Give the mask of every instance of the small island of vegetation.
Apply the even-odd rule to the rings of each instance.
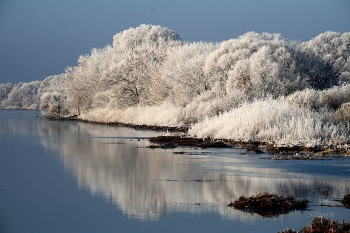
[[[263,194],[258,194],[254,196],[248,197],[242,196],[233,202],[229,203],[228,206],[237,209],[247,212],[251,212],[259,214],[265,217],[277,216],[283,213],[287,213],[292,210],[301,209],[306,209],[309,202],[308,198],[303,198],[298,200],[293,196],[284,197],[282,195],[266,193],[261,193]]]

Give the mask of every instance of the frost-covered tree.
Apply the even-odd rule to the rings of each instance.
[[[94,96],[99,92],[102,92],[112,87],[105,81],[108,76],[109,66],[115,63],[118,57],[118,53],[110,46],[107,46],[101,49],[93,49],[89,55],[83,55],[78,58],[78,66],[74,67],[68,67],[63,77],[60,82],[60,88],[64,90],[67,96],[66,104],[70,106],[68,107],[73,114],[79,114],[83,111],[87,111],[91,106],[94,100]]]
[[[266,33],[260,34],[253,32],[248,32],[242,36],[237,39],[228,40],[221,43],[218,49],[208,56],[208,58],[205,63],[205,70],[206,74],[212,78],[212,82],[217,82],[221,84],[223,91],[225,91],[226,83],[230,76],[235,76],[232,72],[237,62],[245,60],[250,59],[252,55],[256,53],[259,49],[265,46],[270,48],[271,53],[273,53],[279,48],[288,46],[287,42],[282,38],[280,34],[270,34]],[[240,77],[236,76],[239,80]],[[245,74],[242,75],[246,76]]]
[[[55,75],[49,76],[42,81],[40,83],[38,91],[38,96],[41,97],[44,93],[49,92],[64,92],[62,85],[62,82],[65,76],[65,74],[61,74],[59,75]]]
[[[219,45],[212,43],[196,42],[194,43],[186,43],[181,46],[175,47],[170,50],[169,51],[162,69],[161,76],[168,88],[164,90],[168,92],[167,94],[173,103],[182,104],[187,103],[197,96],[211,89],[213,85],[208,76],[204,72],[204,64],[208,55],[216,49]]]
[[[293,52],[293,58],[295,62],[295,72],[298,77],[298,81],[302,84],[301,88],[308,88],[323,89],[332,87],[334,85],[338,85],[339,72],[329,62],[322,59],[322,57],[315,54],[312,50],[308,49],[301,45],[299,46],[297,45]]]
[[[67,95],[67,100],[66,104],[70,106],[68,107],[72,113],[80,114],[82,111],[86,111],[90,107],[92,100],[92,98],[93,94],[91,93],[94,88],[95,87],[88,86],[85,82],[84,84],[84,79],[80,79],[78,74],[77,68],[76,70],[74,67],[70,67],[66,69],[65,78],[63,82],[63,86],[65,90]]]
[[[116,89],[116,93],[119,93],[120,102],[126,104],[126,106],[141,104],[148,104],[158,102],[161,88],[160,70],[166,58],[168,49],[180,46],[181,43],[179,35],[165,27],[143,24],[136,28],[131,28],[117,34],[113,38],[113,45],[115,48],[123,51],[123,59],[116,64],[110,76],[109,83],[112,83]]]
[[[289,42],[282,38],[280,34],[259,33],[250,32],[245,34],[237,39],[222,42],[219,48],[209,55],[205,65],[205,72],[211,79],[213,83],[217,83],[225,93],[229,93],[233,87],[233,89],[237,88],[246,93],[257,98],[261,98],[265,96],[271,95],[275,97],[292,93],[305,88],[314,88],[318,89],[327,88],[337,84],[337,79],[338,75],[331,65],[322,59],[310,49],[307,49],[295,42]]]
[[[66,96],[62,93],[58,92],[46,92],[41,96],[40,101],[40,108],[44,113],[47,117],[61,117],[62,115],[66,115],[70,112],[69,111],[66,107],[68,106],[64,104],[66,100]]]
[[[282,77],[280,77],[279,72],[280,68],[279,65],[272,55],[271,49],[265,45],[257,51],[257,52],[253,54],[249,60],[250,62],[250,75],[249,73],[250,81],[250,85],[254,96],[263,97],[267,94],[273,94],[277,96],[284,94],[284,88],[283,81],[281,81]]]
[[[346,82],[350,82],[350,31],[342,34],[337,32],[328,31],[323,33],[322,33],[314,38],[307,42],[302,43],[302,47],[312,50],[315,54],[319,56],[325,61],[332,65],[335,70],[339,71],[339,76],[340,80]]]
[[[113,45],[100,49],[93,49],[90,55],[80,56],[78,60],[78,66],[69,68],[66,71],[64,82],[63,82],[67,92],[68,104],[79,113],[88,110],[97,104],[102,98],[104,103],[112,103],[120,108],[141,104],[151,104],[158,97],[160,86],[160,69],[165,59],[168,49],[181,44],[179,36],[174,32],[164,27],[149,25],[140,25],[139,27],[126,30],[115,35]],[[112,93],[106,100],[106,93]],[[97,96],[98,100],[94,101]]]
[[[64,80],[65,78],[65,74],[56,75],[50,76],[43,80],[40,84],[38,94],[40,98],[40,103],[39,108],[43,111],[45,116],[52,117],[60,117],[63,115],[67,115],[71,112],[69,110],[69,106],[67,103],[67,94],[66,90],[63,85]]]
[[[127,29],[117,34],[113,37],[113,46],[118,47],[122,49],[137,49],[151,47],[155,49],[161,49],[170,45],[179,44],[181,40],[178,34],[171,30],[165,27],[158,26],[152,25],[141,24],[139,27]]]
[[[112,65],[108,77],[106,81],[110,84],[116,97],[117,97],[121,107],[125,107],[134,105],[147,103],[149,96],[149,91],[151,87],[152,82],[152,78],[155,74],[157,72],[153,69],[155,65],[152,64],[152,57],[147,53],[140,53],[133,51],[125,50],[122,58]]]

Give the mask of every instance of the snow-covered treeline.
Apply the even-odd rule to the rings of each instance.
[[[11,84],[13,83],[0,84],[0,107],[3,109],[38,109],[39,98],[38,97],[38,88],[40,84],[40,81],[33,81],[29,83],[23,83]]]
[[[218,43],[204,42],[182,42],[178,34],[164,27],[149,25],[141,25],[116,34],[113,39],[113,44],[99,49],[92,49],[91,54],[79,56],[77,67],[69,67],[63,75],[54,82],[46,82],[45,88],[39,88],[36,98],[40,98],[40,107],[47,115],[79,115],[80,119],[99,122],[116,122],[134,124],[178,126],[185,124],[191,126],[189,134],[200,137],[227,138],[238,140],[254,140],[271,141],[282,144],[349,144],[350,102],[350,33],[325,32],[307,42],[290,41],[277,34],[249,32],[237,38]]]
[[[59,91],[59,86],[61,81],[64,77],[64,74],[60,75],[56,75],[48,77],[42,81],[34,81],[27,83],[23,83],[23,82],[15,84],[9,83],[4,84],[0,84],[0,109],[39,109],[40,103],[40,99],[45,93],[50,92],[55,92]]]

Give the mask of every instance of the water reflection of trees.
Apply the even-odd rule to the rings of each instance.
[[[261,166],[250,165],[246,159],[238,156],[222,155],[217,151],[211,154],[187,148],[181,150],[193,152],[182,154],[173,154],[173,150],[151,149],[144,148],[150,144],[143,137],[154,136],[157,132],[145,131],[139,131],[129,128],[90,124],[78,122],[51,122],[43,121],[38,124],[42,143],[45,147],[56,150],[60,154],[66,169],[76,177],[79,187],[89,189],[92,195],[104,197],[118,207],[131,218],[146,219],[158,219],[162,212],[182,211],[195,213],[216,212],[227,218],[251,218],[252,216],[227,207],[227,203],[242,195],[252,195],[264,191],[299,197],[320,197],[320,190],[324,187],[329,187],[335,197],[339,197],[349,191],[348,180],[343,178],[319,177],[297,173],[287,172],[272,168],[261,168]],[[326,199],[321,203],[327,203]]]

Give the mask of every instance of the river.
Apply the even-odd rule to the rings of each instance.
[[[244,148],[208,149],[201,149],[190,147],[183,147],[172,149],[150,149],[148,138],[164,133],[159,131],[139,130],[127,127],[87,123],[76,121],[50,121],[37,118],[38,111],[0,110],[0,232],[8,233],[71,232],[212,232],[275,232],[287,228],[298,229],[309,224],[314,216],[327,215],[330,219],[349,220],[350,210],[342,207],[321,206],[321,204],[341,204],[335,200],[350,192],[350,158],[334,157],[323,160],[301,161],[278,161],[261,158],[268,155],[243,154]],[[308,209],[295,211],[274,217],[264,217],[256,213],[244,212],[226,206],[241,195],[253,195],[263,192],[278,193],[286,196],[293,195],[298,198],[305,197],[311,201]],[[326,186],[329,191],[328,196],[320,191]]]

